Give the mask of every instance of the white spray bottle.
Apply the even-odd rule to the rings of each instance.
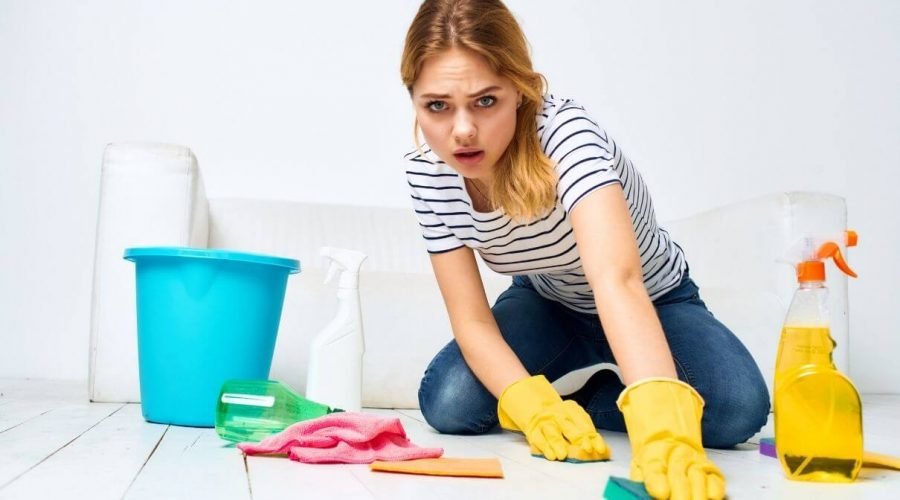
[[[324,246],[319,253],[329,259],[329,266],[325,281],[326,284],[340,271],[340,277],[337,291],[338,309],[334,319],[312,340],[305,398],[334,407],[349,411],[359,411],[361,407],[362,363],[365,348],[358,285],[358,272],[367,255],[357,251]]]

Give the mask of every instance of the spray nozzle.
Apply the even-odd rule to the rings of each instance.
[[[803,238],[792,255],[792,261],[797,263],[796,267],[798,281],[825,281],[825,271],[824,260],[832,259],[840,270],[851,277],[857,277],[856,273],[851,269],[844,258],[839,245],[835,240],[839,241],[849,248],[857,245],[858,237],[856,231],[848,230],[837,237],[809,236]]]
[[[358,251],[333,247],[321,247],[320,254],[329,260],[329,264],[328,269],[324,283],[330,282],[338,272],[342,272],[339,283],[339,288],[358,288],[358,273],[362,263],[367,257],[367,255]]]

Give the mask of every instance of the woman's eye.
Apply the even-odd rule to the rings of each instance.
[[[480,98],[479,98],[477,102],[478,106],[483,107],[489,107],[496,103],[496,98],[492,96],[484,96]]]
[[[446,103],[442,101],[432,101],[427,104],[427,108],[431,111],[437,112],[446,109]]]

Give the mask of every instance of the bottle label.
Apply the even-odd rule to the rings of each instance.
[[[275,398],[274,396],[268,396],[228,393],[224,393],[221,397],[221,402],[225,404],[233,404],[249,406],[266,407],[270,407],[274,406]]]

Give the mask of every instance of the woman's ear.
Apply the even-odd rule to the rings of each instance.
[[[517,109],[521,107],[523,103],[522,91],[517,91]]]

